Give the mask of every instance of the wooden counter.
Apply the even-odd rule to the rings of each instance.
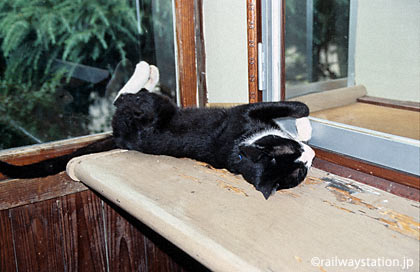
[[[358,271],[394,271],[408,265],[407,271],[419,271],[419,203],[405,199],[351,180],[342,178],[313,168],[304,182],[296,188],[280,191],[267,200],[240,176],[235,176],[224,170],[218,170],[202,163],[187,159],[148,155],[132,151],[117,150],[76,158],[69,163],[67,171],[72,178],[79,180],[122,208],[210,269],[216,271],[330,271],[353,270],[359,261]],[[390,260],[395,261],[390,267]]]

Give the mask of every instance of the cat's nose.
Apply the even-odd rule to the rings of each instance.
[[[309,146],[305,144],[301,143],[300,143],[303,149],[303,151],[301,155],[296,161],[304,163],[304,164],[308,169],[312,164],[312,162],[315,156],[315,153],[313,149]]]

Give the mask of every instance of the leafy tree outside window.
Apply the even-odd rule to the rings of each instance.
[[[138,28],[135,1],[123,0],[7,0],[0,2],[0,132],[1,136],[0,149],[72,137],[109,130],[109,123],[113,108],[111,103],[115,94],[132,73],[134,65],[141,59],[156,64],[155,40],[167,44],[159,58],[166,58],[165,67],[160,68],[168,72],[162,78],[162,90],[174,88],[173,72],[174,68],[172,19],[172,7],[170,1],[161,1],[143,0],[140,12],[141,24]]]

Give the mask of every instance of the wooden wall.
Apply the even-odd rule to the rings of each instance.
[[[143,224],[135,219],[82,184],[72,180],[63,172],[57,175],[45,178],[8,180],[0,174],[0,272],[11,271],[207,271],[206,268]],[[15,164],[29,163],[68,153],[97,139],[98,136],[68,140],[4,152],[0,155],[0,159]],[[405,185],[377,178],[359,171],[337,165],[330,161],[327,156],[319,158],[322,153],[317,151],[318,158],[314,161],[314,166],[342,176],[351,177],[357,180],[396,194],[418,201],[418,189]]]
[[[78,189],[71,192],[60,189],[61,194],[51,193],[48,183],[44,178],[36,180],[20,180],[0,181],[0,239],[0,272],[11,271],[207,271],[204,267],[186,254],[150,229],[111,203],[103,199],[90,189]],[[57,181],[53,184],[67,183],[74,187],[71,180],[64,173],[48,178]],[[37,194],[37,199],[23,191],[22,183],[27,183],[32,195]],[[12,201],[15,197],[19,201]]]

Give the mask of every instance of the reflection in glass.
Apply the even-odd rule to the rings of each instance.
[[[286,0],[285,51],[286,49],[286,82],[287,86],[292,86],[301,84],[341,78],[345,78],[347,73],[349,14],[349,0],[308,0],[304,1],[296,0]]]
[[[390,0],[362,0],[358,1],[340,0],[308,0],[304,1],[286,0],[286,98],[305,102],[311,107],[311,116],[353,126],[418,140],[420,139],[420,46],[420,6],[417,0],[396,1]],[[353,78],[347,82],[346,77]]]
[[[159,67],[161,74],[160,91],[175,99],[175,74],[171,1],[156,1],[146,0],[140,1],[138,16],[136,10],[136,1],[122,0],[96,0],[88,1],[66,0],[7,0],[0,3],[0,149],[61,139],[110,130],[110,121],[113,111],[112,101],[115,95],[131,75],[137,62],[144,60]]]

